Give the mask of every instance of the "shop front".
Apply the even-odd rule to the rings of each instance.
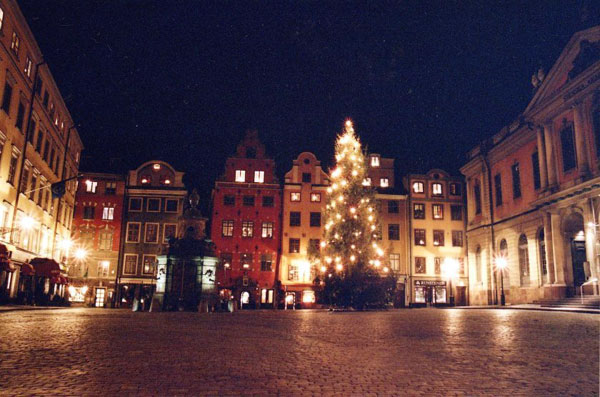
[[[63,305],[68,302],[66,300],[68,279],[62,272],[60,266],[55,260],[48,258],[35,258],[30,261],[31,266],[35,269],[34,286],[34,300],[37,305]]]
[[[447,305],[448,303],[447,285],[446,281],[438,280],[414,280],[414,297],[412,305],[419,307],[426,306]]]

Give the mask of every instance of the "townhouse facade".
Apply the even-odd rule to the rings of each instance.
[[[468,204],[467,224],[468,250],[471,266],[470,296],[473,304],[522,303],[573,296],[577,293],[598,294],[599,254],[600,160],[600,27],[595,27],[575,34],[536,90],[528,106],[515,121],[470,151],[467,162],[461,169],[467,180]]]

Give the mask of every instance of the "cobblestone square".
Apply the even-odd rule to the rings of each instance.
[[[526,395],[530,396],[567,395],[598,395],[599,349],[599,317],[595,315],[515,310],[443,309],[395,310],[386,312],[334,313],[319,311],[264,311],[208,314],[188,313],[135,313],[123,310],[73,308],[69,309],[6,312],[0,315],[0,394],[5,395],[401,395]]]

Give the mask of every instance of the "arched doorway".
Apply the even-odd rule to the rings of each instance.
[[[528,248],[528,241],[524,233],[519,236],[518,247],[519,268],[520,276],[520,283],[522,287],[528,287],[530,284],[529,261]]]
[[[577,212],[573,212],[564,219],[563,226],[565,240],[570,246],[573,287],[579,287],[587,279],[585,266],[586,258],[585,238],[583,216]]]
[[[537,234],[539,264],[541,268],[541,284],[545,284],[549,282],[548,277],[548,271],[546,255],[545,244],[545,240],[544,229],[540,228]]]

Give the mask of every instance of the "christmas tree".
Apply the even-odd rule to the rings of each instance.
[[[345,130],[337,139],[335,146],[336,167],[331,171],[331,185],[328,189],[327,201],[324,213],[324,237],[318,253],[313,253],[320,267],[321,275],[316,282],[323,285],[323,299],[328,303],[340,306],[351,306],[361,309],[369,305],[380,305],[387,299],[389,279],[383,280],[381,276],[388,276],[389,270],[384,262],[384,251],[378,242],[379,225],[377,216],[378,212],[374,189],[366,182],[367,172],[366,156],[354,131],[352,123],[349,119],[345,124]]]

